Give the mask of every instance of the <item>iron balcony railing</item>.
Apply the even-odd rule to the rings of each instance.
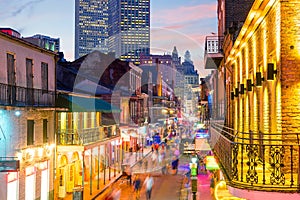
[[[55,92],[46,90],[30,88],[16,86],[0,83],[0,105],[15,106],[33,106],[42,107],[49,106],[54,107],[55,105]]]
[[[239,132],[223,125],[218,123],[212,122],[210,128],[210,144],[218,160],[222,170],[229,185],[236,188],[255,190],[267,191],[300,192],[300,160],[300,155],[299,134],[297,133],[280,134],[270,133],[264,133],[260,132],[256,133],[251,131],[247,132]]]
[[[118,136],[112,132],[105,133],[102,131],[100,131],[101,127],[97,127],[95,128],[88,128],[80,130],[71,129],[67,129],[59,130],[57,134],[57,144],[60,145],[84,145],[103,140]]]

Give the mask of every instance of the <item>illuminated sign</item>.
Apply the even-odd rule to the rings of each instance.
[[[219,168],[218,164],[215,158],[213,157],[215,156],[206,156],[206,169],[211,170],[218,170]]]
[[[0,160],[0,172],[14,172],[19,171],[20,165],[20,164],[19,160]]]

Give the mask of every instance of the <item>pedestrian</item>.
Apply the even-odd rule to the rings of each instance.
[[[120,188],[114,188],[112,193],[111,196],[112,200],[120,200],[121,192]]]
[[[153,177],[148,174],[144,182],[144,184],[146,187],[146,199],[149,200],[151,199],[151,195],[152,189],[154,182]]]
[[[162,166],[161,170],[163,175],[166,175],[167,173],[167,162],[165,158],[163,158],[162,162]]]
[[[146,172],[147,171],[148,165],[148,161],[147,158],[144,162],[144,166]]]
[[[126,173],[128,182],[131,186],[132,183],[132,173],[130,165],[128,165],[126,169]]]
[[[138,174],[135,176],[135,178],[133,183],[134,185],[134,191],[138,200],[139,197],[140,195],[141,184],[141,180]]]
[[[215,181],[214,175],[212,172],[209,177],[210,177],[210,192],[212,196],[214,195]]]
[[[172,166],[173,174],[177,174],[178,170],[179,160],[178,158],[174,157],[172,163],[171,162]]]
[[[157,143],[156,142],[155,147],[156,153],[158,153],[159,148],[159,144]]]
[[[155,166],[157,162],[157,156],[156,152],[153,152],[152,155],[152,161],[153,165],[151,166]]]

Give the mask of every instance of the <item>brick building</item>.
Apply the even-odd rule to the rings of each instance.
[[[226,114],[224,124],[212,123],[211,132],[215,152],[225,172],[229,190],[236,196],[248,199],[274,199],[299,198],[299,182],[299,143],[297,139],[300,127],[299,118],[299,83],[300,73],[297,67],[300,63],[299,50],[299,44],[300,39],[298,30],[300,15],[298,9],[300,1],[289,1],[269,0],[263,1],[255,0],[251,9],[236,38],[232,32],[227,34],[224,41],[224,64],[220,67],[220,71],[224,72],[226,93]]]

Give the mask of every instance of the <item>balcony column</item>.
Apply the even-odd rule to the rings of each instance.
[[[90,150],[90,195],[92,195],[92,188],[93,182],[92,184],[93,179],[92,174],[93,171],[91,170],[93,170],[92,165],[93,154],[92,156],[93,153],[91,148]]]
[[[99,190],[100,182],[100,146],[98,146],[98,169],[97,172],[98,170],[97,178],[98,176],[97,181],[97,190]]]

